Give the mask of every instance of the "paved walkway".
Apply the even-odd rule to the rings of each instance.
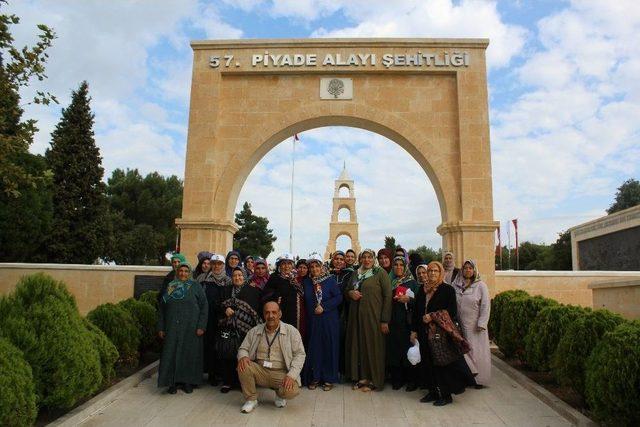
[[[179,391],[177,395],[169,395],[156,388],[156,376],[146,380],[122,395],[109,405],[83,421],[80,426],[241,426],[367,426],[490,426],[560,426],[571,425],[568,421],[498,369],[494,368],[492,387],[481,390],[470,389],[454,398],[454,404],[439,408],[418,401],[424,392],[393,391],[389,386],[382,392],[365,393],[351,390],[349,386],[338,386],[328,393],[319,389],[312,391],[305,389],[283,409],[276,408],[273,404],[274,391],[260,390],[260,405],[250,414],[239,413],[243,402],[242,395],[237,390],[225,395],[207,385],[195,390],[190,396]]]

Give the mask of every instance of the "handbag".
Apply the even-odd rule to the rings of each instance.
[[[233,327],[229,326],[220,329],[215,345],[216,351],[218,358],[225,360],[234,360],[237,358],[237,354],[240,344],[240,337],[237,331],[235,316],[234,317],[234,323]]]
[[[438,325],[433,322],[429,325],[428,338],[428,343],[434,366],[445,366],[457,360],[462,354],[458,346],[453,341],[450,335]]]

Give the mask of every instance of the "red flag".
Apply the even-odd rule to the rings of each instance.
[[[497,232],[497,236],[498,242],[495,251],[495,255],[500,257],[501,258],[502,249],[501,246],[501,240],[500,225],[498,225],[498,227],[496,231]]]

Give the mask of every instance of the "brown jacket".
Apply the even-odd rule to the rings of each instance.
[[[306,356],[301,336],[297,329],[293,326],[284,322],[280,322],[280,333],[277,338],[288,370],[287,375],[296,380],[299,386],[301,385],[300,373],[303,367]],[[249,330],[238,351],[237,358],[249,357],[250,360],[255,361],[256,359],[258,345],[264,334],[265,325],[258,325]]]

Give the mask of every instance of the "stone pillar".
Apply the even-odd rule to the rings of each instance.
[[[204,250],[216,253],[225,256],[228,251],[233,247],[233,236],[239,229],[237,225],[233,222],[222,220],[223,221],[209,220],[189,220],[180,218],[175,221],[180,230],[181,236],[181,251],[187,258],[191,262],[195,262],[197,253]]]
[[[443,251],[449,250],[453,252],[455,257],[455,266],[460,268],[465,259],[471,259],[476,262],[481,276],[488,286],[493,296],[493,292],[495,285],[495,231],[499,225],[498,221],[476,222],[470,222],[459,221],[455,222],[444,223],[437,227],[437,231],[442,237],[442,242]]]

